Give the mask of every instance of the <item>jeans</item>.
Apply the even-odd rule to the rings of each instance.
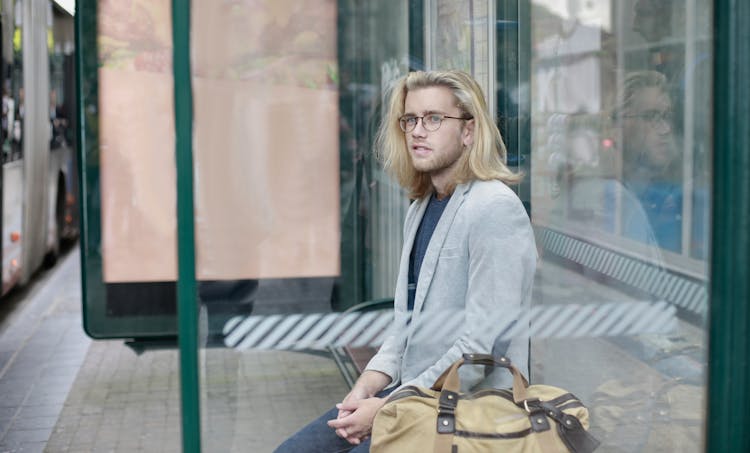
[[[275,450],[275,453],[336,453],[340,452],[359,453],[368,453],[370,445],[370,438],[365,440],[359,445],[353,445],[344,439],[337,436],[334,430],[327,425],[327,421],[337,418],[338,413],[338,409],[334,408],[330,410],[300,430],[285,441]],[[387,397],[395,387],[393,388],[379,392],[374,396],[381,397]]]

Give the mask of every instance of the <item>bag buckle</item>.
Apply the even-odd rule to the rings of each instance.
[[[538,403],[541,401],[537,398],[532,398],[534,399],[525,399],[523,402],[523,406],[527,413],[531,414],[533,409],[529,407],[529,400],[534,406],[534,403]],[[535,409],[537,409],[538,408],[531,406]]]
[[[438,414],[449,414],[454,415],[455,413],[455,409],[454,407],[446,406],[442,406],[442,405],[438,407]]]

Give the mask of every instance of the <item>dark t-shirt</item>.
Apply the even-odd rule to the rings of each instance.
[[[410,256],[409,268],[408,293],[408,311],[413,310],[418,279],[422,263],[424,257],[432,235],[444,210],[450,199],[450,196],[439,201],[434,193],[430,198],[424,214],[417,231]]]

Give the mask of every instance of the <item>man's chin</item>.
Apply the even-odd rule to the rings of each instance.
[[[432,162],[421,160],[416,159],[412,158],[412,164],[415,170],[422,173],[429,173],[434,170],[434,166]]]

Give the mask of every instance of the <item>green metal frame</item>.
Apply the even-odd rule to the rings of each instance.
[[[99,118],[98,75],[99,63],[97,41],[97,0],[78,0],[75,13],[76,69],[76,100],[78,120],[76,135],[78,146],[78,171],[80,194],[80,231],[83,327],[89,336],[96,339],[173,336],[177,333],[175,316],[132,316],[125,318],[116,318],[106,315],[106,287],[103,279],[101,247],[102,242],[101,221],[99,134]]]
[[[714,94],[713,109],[714,139],[712,256],[711,261],[708,392],[708,408],[706,420],[706,452],[750,451],[750,402],[748,398],[750,390],[750,273],[747,268],[750,255],[750,88],[750,31],[747,26],[750,16],[750,3],[743,0],[716,0],[714,8]]]
[[[184,452],[200,452],[201,442],[199,393],[198,332],[198,308],[195,273],[196,269],[195,260],[192,139],[193,105],[191,81],[190,48],[190,0],[172,0],[172,7],[174,94],[176,138],[177,190],[178,281],[177,285],[178,311],[178,339],[180,355],[180,371],[182,414],[182,435]]]
[[[76,97],[78,127],[76,133],[79,155],[77,160],[78,166],[80,205],[80,228],[83,325],[89,336],[97,338],[97,332],[90,330],[89,299],[103,300],[104,290],[101,266],[101,255],[91,248],[92,243],[101,244],[101,230],[98,226],[100,217],[100,199],[98,190],[88,190],[99,187],[98,156],[98,136],[95,132],[98,121],[98,87],[96,45],[97,15],[96,1],[78,0],[74,20],[75,29]],[[93,171],[87,171],[91,166]]]

